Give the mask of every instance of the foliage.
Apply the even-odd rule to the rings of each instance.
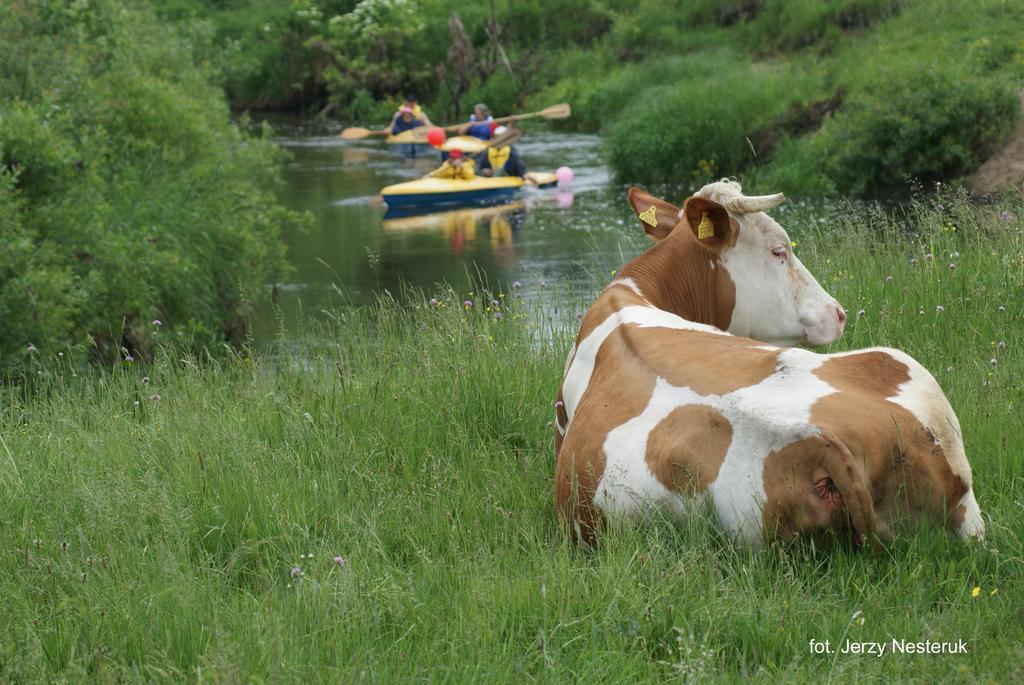
[[[746,167],[755,157],[750,137],[769,124],[813,85],[804,74],[768,65],[753,65],[726,55],[715,58],[702,52],[689,78],[678,78],[665,85],[646,89],[643,98],[626,107],[607,131],[609,161],[621,176],[649,184],[667,179],[697,185]]]
[[[829,159],[828,168],[840,191],[856,195],[893,193],[906,187],[908,178],[931,185],[934,181],[958,177],[979,166],[1009,132],[1017,117],[1019,105],[1014,93],[995,78],[970,78],[965,75],[920,68],[904,71],[899,80],[888,79],[858,94],[822,132],[821,146]]]
[[[168,345],[153,363],[121,362],[112,373],[78,373],[50,352],[34,356],[26,384],[0,387],[0,495],[2,499],[0,585],[6,607],[0,623],[1,681],[419,682],[708,681],[812,682],[839,681],[1017,682],[1021,680],[1021,587],[1024,583],[1019,447],[1023,442],[1020,337],[1024,318],[1023,205],[979,209],[960,198],[939,197],[895,217],[874,209],[780,206],[778,217],[798,242],[797,255],[851,313],[846,333],[832,351],[879,344],[903,348],[933,371],[959,415],[989,536],[984,544],[965,545],[939,530],[905,531],[882,554],[842,547],[826,551],[802,544],[750,554],[731,545],[698,508],[685,522],[659,516],[609,533],[594,551],[575,548],[555,522],[551,493],[553,399],[575,328],[571,310],[528,309],[497,293],[498,310],[475,295],[439,290],[435,307],[422,297],[406,308],[386,299],[370,310],[339,311],[330,327],[266,357],[196,358]],[[808,642],[828,639],[835,649],[845,640],[968,641],[967,654],[811,654]]]
[[[0,368],[20,365],[30,348],[82,357],[148,354],[157,333],[204,346],[243,338],[249,302],[283,265],[279,227],[295,219],[276,204],[271,194],[277,178],[277,155],[266,141],[244,137],[230,122],[223,98],[205,70],[193,62],[192,46],[159,24],[150,12],[107,0],[87,3],[15,3],[0,11],[0,41],[7,47],[0,55],[0,232]]]

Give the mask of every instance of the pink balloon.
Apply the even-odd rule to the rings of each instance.
[[[560,185],[567,185],[571,183],[574,177],[574,172],[569,166],[560,166],[555,172],[556,179]]]

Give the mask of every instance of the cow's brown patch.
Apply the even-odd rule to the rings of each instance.
[[[945,450],[960,446],[943,446],[936,438],[936,430],[923,424],[907,409],[886,399],[897,394],[901,384],[911,379],[907,365],[882,351],[871,351],[860,354],[831,358],[814,372],[840,392],[819,399],[811,408],[811,422],[833,433],[849,447],[853,455],[864,465],[880,519],[890,521],[903,516],[922,516],[954,525],[958,515],[962,523],[963,513],[959,503],[968,486],[950,467]]]
[[[781,350],[753,349],[759,343],[745,338],[693,331],[641,326],[637,324],[627,324],[618,328],[611,336],[621,336],[629,353],[638,357],[657,375],[675,386],[689,388],[702,395],[721,395],[760,383],[774,373]]]
[[[763,511],[764,538],[790,539],[798,535],[835,527],[847,529],[851,527],[861,535],[873,535],[878,528],[867,479],[862,466],[855,458],[844,443],[831,435],[823,434],[796,441],[767,457],[764,463],[763,474],[766,499]]]
[[[735,285],[728,271],[720,260],[718,249],[699,241],[690,230],[679,230],[622,268],[621,275],[632,279],[654,306],[680,316],[689,321],[711,325],[724,330],[728,329],[735,305]],[[734,241],[739,229],[738,225],[730,218],[730,223],[733,227],[725,241]]]
[[[892,397],[898,393],[900,385],[910,380],[909,368],[902,362],[882,351],[870,351],[865,353],[828,358],[819,368],[814,370],[814,374],[838,390],[854,392],[876,398]]]
[[[660,483],[670,490],[686,495],[694,495],[705,490],[716,478],[732,439],[732,427],[726,418],[714,408],[702,405],[686,405],[675,409],[649,433],[645,457],[647,464]]]

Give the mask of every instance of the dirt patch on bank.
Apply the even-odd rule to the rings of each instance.
[[[966,184],[971,193],[977,196],[993,194],[1012,186],[1020,187],[1024,182],[1024,119],[1021,119],[1007,142],[975,172],[966,178]],[[1019,91],[1018,96],[1024,111],[1024,91]]]

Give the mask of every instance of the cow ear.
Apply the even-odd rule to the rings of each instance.
[[[680,209],[674,205],[642,191],[635,187],[631,187],[628,195],[629,201],[644,229],[656,242],[666,238],[680,221]]]
[[[733,228],[728,211],[719,203],[700,197],[692,196],[684,203],[683,216],[696,238],[707,247],[714,249],[720,249],[734,242],[735,237]]]

